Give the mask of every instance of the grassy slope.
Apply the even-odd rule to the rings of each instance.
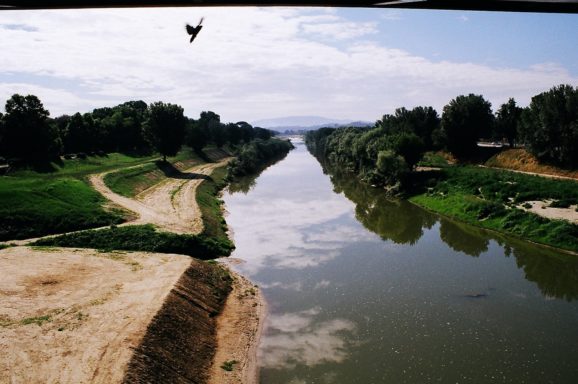
[[[495,230],[536,242],[578,252],[578,226],[564,221],[547,219],[515,208],[515,204],[525,201],[550,199],[573,202],[578,201],[578,183],[571,181],[560,181],[531,176],[474,167],[452,167],[444,170],[441,178],[431,183],[428,192],[410,198],[411,201],[430,210],[485,228]]]
[[[103,172],[113,169],[149,163],[158,157],[132,157],[120,154],[111,154],[102,157],[97,156],[84,159],[64,160],[59,164],[52,164],[50,172],[36,172],[32,170],[20,170],[9,175],[0,177],[0,241],[33,237],[95,227],[117,223],[124,221],[124,214],[119,211],[112,211],[104,208],[105,200],[97,193],[91,189],[86,180],[89,174]]]
[[[118,223],[123,221],[122,213],[108,212],[101,207],[106,202],[100,195],[83,182],[77,179],[67,177],[48,179],[40,179],[31,177],[21,178],[5,178],[0,179],[0,199],[2,203],[0,207],[0,240],[27,238],[43,235]]]
[[[132,197],[163,180],[166,176],[162,168],[158,162],[142,164],[141,166],[127,168],[107,174],[104,179],[107,186],[113,191],[121,195],[128,197]],[[204,161],[200,157],[189,150],[184,150],[175,157],[169,159],[176,170],[182,171]]]

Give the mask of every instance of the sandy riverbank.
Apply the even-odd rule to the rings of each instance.
[[[266,314],[266,303],[259,289],[252,282],[235,272],[231,271],[234,278],[233,289],[229,296],[222,312],[217,321],[217,349],[210,372],[209,384],[224,384],[235,383],[254,384],[258,383],[257,349],[259,340],[262,332]],[[232,364],[230,372],[222,367],[228,363]]]
[[[0,250],[0,351],[0,383],[120,383],[134,349],[141,341],[148,325],[181,275],[188,268],[191,259],[187,256],[133,252],[102,253],[94,250],[80,249],[35,249],[27,247],[15,247]]]
[[[94,250],[78,249],[36,249],[28,247],[12,247],[0,251],[0,325],[0,368],[0,383],[118,383],[144,379],[148,382],[163,382],[160,378],[176,372],[175,380],[188,377],[205,378],[199,382],[220,383],[257,383],[256,350],[265,315],[265,305],[260,292],[249,280],[229,270],[233,278],[232,291],[223,303],[214,295],[219,285],[215,281],[215,266],[180,255],[125,252],[102,253]],[[231,372],[220,367],[227,361],[236,361]],[[222,310],[220,315],[212,317],[216,310]],[[169,373],[161,371],[168,367]]]

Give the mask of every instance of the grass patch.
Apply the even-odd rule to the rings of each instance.
[[[32,245],[67,247],[94,248],[106,251],[119,250],[185,254],[201,259],[210,259],[230,255],[234,245],[229,241],[225,243],[205,235],[182,235],[165,232],[159,232],[151,225],[141,225],[138,226],[114,227],[100,230],[91,230],[63,235],[36,241]]]
[[[565,205],[578,199],[578,183],[571,181],[554,180],[502,171],[472,167],[453,167],[445,169],[437,183],[428,188],[428,192],[411,197],[410,201],[428,209],[477,226],[502,232],[539,243],[578,252],[578,225],[560,220],[550,220],[529,212],[515,208],[515,205],[526,201],[551,199],[562,202],[559,205]]]
[[[449,159],[451,155],[439,151],[437,152],[426,152],[421,160],[419,161],[418,166],[431,167],[447,167],[450,163]]]
[[[141,166],[124,169],[105,175],[104,180],[105,184],[114,192],[126,197],[133,197],[161,180],[164,176],[154,163],[150,163]]]
[[[84,159],[64,159],[59,162],[53,162],[44,172],[37,172],[31,169],[19,169],[11,173],[11,176],[20,178],[25,177],[33,177],[50,178],[67,176],[80,179],[89,174],[96,173],[105,172],[113,169],[130,166],[152,161],[158,158],[158,155],[154,156],[135,157],[117,153],[111,153],[103,156],[90,156]]]
[[[170,166],[159,161],[147,163],[141,166],[128,168],[107,174],[104,178],[105,184],[114,192],[127,197],[133,197],[163,180],[168,176],[170,177],[170,169],[175,170],[172,172],[179,172],[203,162],[198,155],[188,149],[180,151],[175,157],[167,158]]]
[[[223,242],[230,242],[227,233],[227,225],[223,215],[223,202],[219,197],[220,192],[227,184],[225,180],[227,173],[226,167],[221,167],[214,169],[211,175],[198,186],[197,190],[196,199],[200,209],[204,225],[203,234]]]
[[[41,327],[43,323],[52,321],[52,319],[50,315],[45,315],[43,316],[26,318],[20,321],[21,326],[22,325],[36,324]]]
[[[107,211],[103,208],[104,198],[81,180],[68,177],[50,179],[26,177],[1,177],[0,182],[0,240],[21,239],[76,230],[108,225],[125,221],[120,213]]]
[[[226,371],[233,371],[234,367],[234,365],[238,364],[238,361],[234,360],[228,360],[230,361],[225,361],[221,366],[222,369]]]

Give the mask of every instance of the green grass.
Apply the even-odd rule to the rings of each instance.
[[[105,211],[102,206],[105,201],[97,192],[93,190],[83,181],[68,177],[46,179],[42,178],[5,176],[0,179],[0,240],[20,239],[33,237],[101,226],[122,222],[123,218],[122,213]]]
[[[107,174],[104,179],[105,184],[114,192],[127,197],[132,197],[163,180],[167,177],[167,173],[181,171],[192,166],[203,162],[203,160],[196,154],[188,148],[183,150],[174,157],[167,158],[167,160],[172,166],[167,166],[159,162],[150,162],[141,166],[128,168]]]
[[[447,159],[443,157],[440,153],[434,152],[426,152],[423,157],[418,164],[418,166],[439,167],[445,167],[449,165]]]
[[[204,225],[203,234],[223,241],[228,240],[226,221],[223,216],[223,210],[222,206],[223,202],[219,197],[220,192],[226,185],[225,179],[227,175],[226,167],[219,167],[214,170],[208,179],[204,180],[197,189],[196,199],[200,208]]]
[[[52,321],[52,319],[50,315],[46,315],[44,316],[34,317],[22,319],[20,323],[23,325],[35,324],[41,326],[44,322],[48,322]]]
[[[223,242],[205,235],[182,235],[166,232],[159,232],[151,225],[138,225],[140,226],[112,227],[107,229],[83,231],[39,240],[31,244],[37,246],[50,246],[92,248],[100,249],[105,251],[120,250],[185,254],[201,259],[209,259],[229,255],[232,250],[232,242]]]
[[[104,156],[90,156],[85,159],[77,159],[63,160],[59,163],[51,163],[51,166],[41,172],[37,172],[31,169],[24,169],[18,170],[10,174],[11,176],[18,177],[48,178],[65,176],[77,178],[82,178],[89,174],[103,172],[114,169],[124,167],[140,164],[153,161],[159,158],[159,155],[152,156],[134,157],[118,153],[111,153]]]
[[[125,169],[107,174],[104,178],[104,182],[110,189],[116,193],[126,197],[134,197],[140,192],[146,189],[146,186],[153,185],[164,177],[157,167],[154,163],[150,163],[137,167]]]
[[[238,364],[238,361],[234,360],[229,360],[231,361],[225,361],[221,366],[222,369],[226,371],[233,371],[235,363],[236,364]]]
[[[578,182],[554,180],[502,171],[470,167],[452,167],[444,170],[441,177],[434,183],[430,180],[428,192],[411,197],[410,201],[428,209],[477,226],[509,234],[524,239],[572,251],[578,252],[578,225],[561,220],[550,220],[517,208],[516,205],[526,201],[552,199],[566,203],[578,200]]]

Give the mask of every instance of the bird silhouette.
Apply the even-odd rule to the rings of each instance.
[[[187,24],[186,26],[186,30],[189,35],[191,35],[190,42],[191,44],[202,28],[203,26],[201,25],[204,19],[204,17],[202,17],[196,27],[192,27],[191,25]]]

